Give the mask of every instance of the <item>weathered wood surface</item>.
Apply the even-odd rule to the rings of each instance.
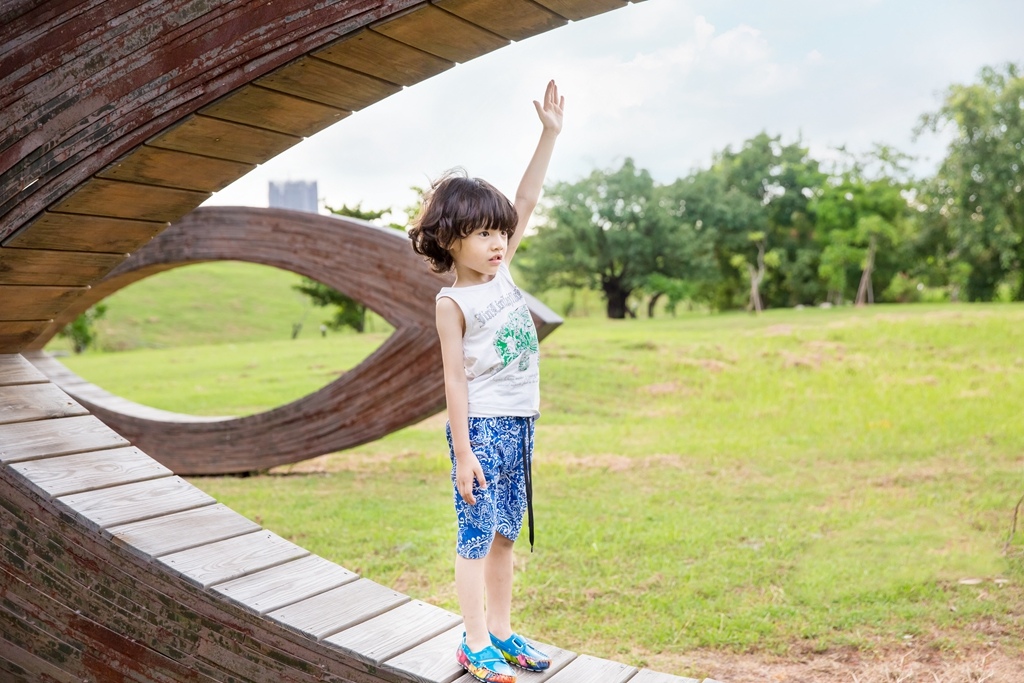
[[[384,662],[462,623],[461,617],[441,608],[418,601],[410,601],[380,615],[326,638],[326,642],[336,645],[349,652],[356,658],[371,666],[379,666]]]
[[[45,422],[37,421],[0,425],[0,462],[11,463],[46,456],[55,456],[95,450],[115,448],[128,445],[128,441],[90,414]],[[52,466],[51,460],[38,466]],[[65,461],[62,466],[71,466],[71,461]],[[48,491],[53,495],[63,495],[52,491]]]
[[[132,523],[111,527],[106,530],[116,542],[147,557],[157,557],[260,531],[259,525],[221,504],[216,504]],[[148,459],[150,468],[164,469],[152,459]]]
[[[270,612],[266,616],[315,639],[321,640],[342,630],[381,614],[409,601],[409,597],[367,579],[362,578],[310,598]]]
[[[202,192],[217,192],[254,168],[255,164],[217,158],[145,145],[98,173],[96,177],[120,181]],[[167,225],[161,223],[161,229]]]
[[[31,481],[43,492],[54,497],[70,495],[96,489],[166,477],[172,475],[168,470],[135,448],[128,447],[93,451],[10,464],[12,469]],[[84,449],[91,446],[84,439],[79,448]],[[106,446],[94,446],[101,449]]]
[[[0,425],[50,418],[85,415],[89,412],[52,384],[28,384],[30,385],[0,386]]]
[[[591,683],[596,680],[605,683],[624,683],[632,678],[638,671],[635,667],[612,661],[585,655],[580,655],[548,680],[552,683]]]
[[[36,285],[83,286],[90,285],[125,260],[128,254],[118,254],[8,248],[0,248],[0,285]]]
[[[34,460],[0,465],[0,670],[17,680],[53,680],[208,681],[398,683],[403,681],[471,683],[454,662],[453,652],[461,633],[458,616],[416,601],[315,556],[234,513],[149,460],[146,481],[125,484],[125,476],[144,471],[146,456],[131,448],[97,450],[68,456],[39,454]],[[546,646],[554,660],[550,671],[519,676],[523,683],[627,680],[636,669]],[[64,418],[40,418],[30,424],[53,426],[52,443],[62,442]],[[9,377],[24,364],[17,356],[0,356],[0,368]],[[4,389],[28,394],[40,384],[11,384]],[[684,679],[643,675],[653,683],[684,683]],[[129,466],[112,453],[131,450]],[[59,494],[85,487],[84,493]]]
[[[308,555],[308,551],[268,531],[262,530],[253,533],[227,539],[161,556],[159,561],[188,580],[204,588],[282,563]]]
[[[344,292],[386,318],[397,331],[361,364],[322,389],[292,403],[261,414],[234,419],[199,418],[175,415],[126,401],[82,380],[52,358],[29,355],[39,368],[107,424],[178,474],[213,474],[259,470],[366,443],[437,412],[444,405],[444,387],[433,312],[435,293],[451,279],[432,273],[412,251],[404,233],[353,220],[292,211],[248,208],[210,207],[197,210],[144,247],[76,302],[50,329],[54,334],[62,323],[121,288],[168,267],[195,262],[223,259],[255,262],[297,272]],[[557,326],[561,320],[536,300],[528,298],[541,339]],[[36,344],[44,344],[50,337],[42,334]]]
[[[265,129],[293,136],[307,137],[346,117],[350,113],[345,110],[323,105],[286,94],[254,85],[250,85],[239,89],[204,109],[199,113],[212,117]]]
[[[47,212],[32,223],[30,229],[17,233],[3,242],[3,246],[15,248],[30,248],[75,251],[90,251],[121,254],[128,253],[143,245],[168,226],[167,222],[157,221],[141,221],[100,216],[88,216]]]
[[[213,586],[214,590],[236,603],[261,615],[328,591],[360,578],[356,574],[318,556],[312,555]]]
[[[22,356],[17,354],[0,354],[0,386],[24,384],[48,383],[49,379]]]
[[[646,669],[637,672],[635,676],[630,679],[629,683],[702,683],[698,679],[675,676]],[[703,683],[718,683],[711,679],[705,679]]]

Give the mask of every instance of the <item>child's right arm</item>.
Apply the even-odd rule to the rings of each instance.
[[[473,493],[474,480],[480,483],[481,488],[486,488],[487,484],[480,463],[470,444],[468,421],[468,388],[465,374],[463,349],[464,317],[457,303],[448,297],[441,297],[436,303],[436,324],[440,340],[443,364],[447,409],[456,463],[456,485],[460,495],[470,506],[476,503]]]

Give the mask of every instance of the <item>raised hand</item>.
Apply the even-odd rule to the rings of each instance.
[[[543,104],[535,100],[533,101],[539,117],[544,128],[557,133],[561,132],[563,119],[564,97],[559,97],[557,85],[553,79],[547,83]]]

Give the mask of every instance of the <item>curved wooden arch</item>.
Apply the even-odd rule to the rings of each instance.
[[[158,411],[116,397],[83,380],[52,358],[30,355],[37,367],[100,419],[178,475],[221,474],[261,470],[366,443],[440,411],[444,404],[444,384],[433,314],[435,293],[452,279],[432,272],[412,250],[404,233],[355,220],[285,210],[238,207],[200,207],[153,240],[75,302],[33,345],[42,347],[65,322],[127,285],[171,268],[204,261],[235,260],[262,264],[302,274],[342,291],[387,319],[396,329],[388,340],[354,369],[310,395],[267,412],[239,418],[209,419]],[[538,301],[527,296],[541,339],[561,323],[561,319]]]
[[[430,0],[8,0],[0,6],[0,677],[12,683],[107,681],[310,683],[469,683],[450,655],[462,632],[456,616],[357,576],[265,530],[213,501],[105,426],[19,355],[119,263],[215,192],[303,138],[359,109],[456,64],[566,23],[625,5],[627,0]],[[599,680],[608,683],[687,683],[682,679],[552,648],[554,663],[545,674],[524,676],[533,683]]]

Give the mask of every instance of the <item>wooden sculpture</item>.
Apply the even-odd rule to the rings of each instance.
[[[305,275],[345,293],[380,314],[396,329],[386,342],[358,366],[313,394],[268,412],[237,418],[200,418],[155,410],[114,396],[74,375],[56,360],[44,354],[29,354],[29,358],[56,383],[112,428],[178,474],[221,474],[260,470],[369,442],[439,411],[444,406],[444,386],[433,313],[435,293],[451,279],[432,272],[412,250],[405,233],[350,219],[277,209],[212,207],[198,209],[165,231],[85,293],[30,346],[40,349],[66,321],[118,290],[145,277],[185,264],[215,260],[235,260],[264,264]],[[540,302],[528,298],[541,339],[562,321]]]

